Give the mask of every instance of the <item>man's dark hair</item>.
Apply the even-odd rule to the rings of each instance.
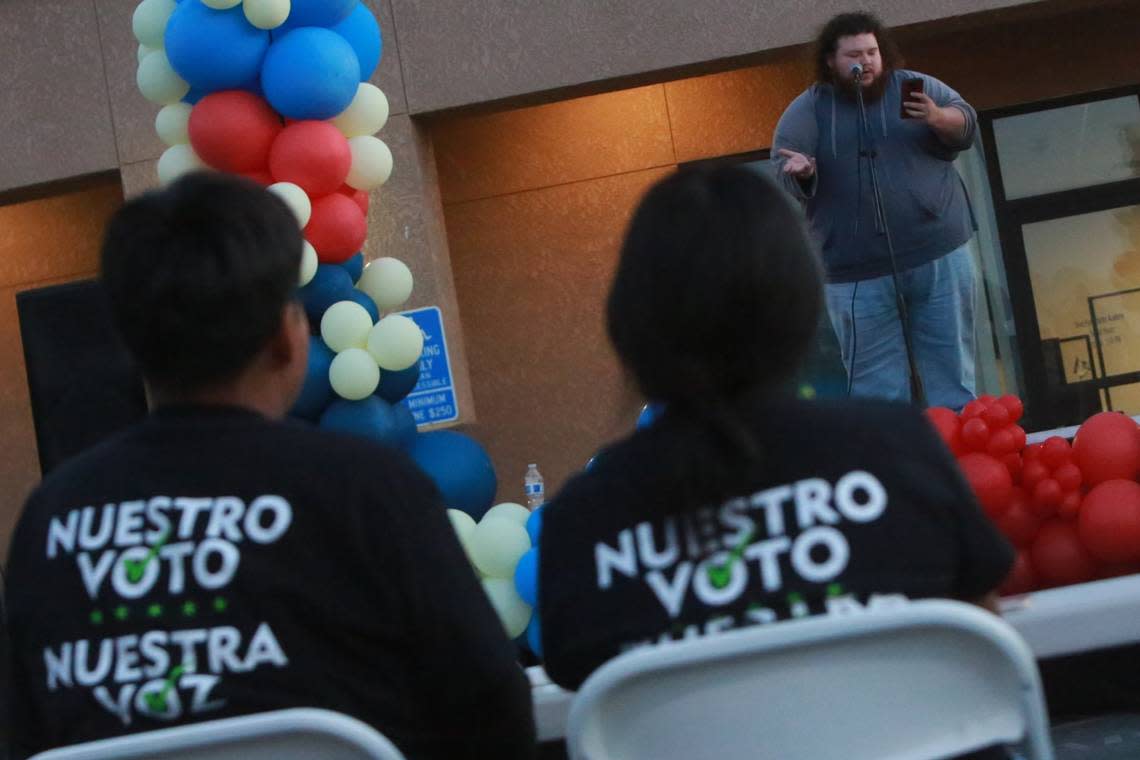
[[[280,326],[283,309],[297,288],[303,240],[295,217],[284,202],[255,183],[237,177],[211,173],[198,173],[180,179],[164,189],[150,192],[128,202],[111,218],[102,247],[102,279],[117,327],[149,383],[162,390],[182,393],[215,387],[235,378],[270,340]]]
[[[836,77],[829,64],[829,58],[837,52],[839,38],[871,33],[876,37],[883,63],[884,73],[900,68],[905,64],[898,47],[889,29],[883,25],[876,15],[866,12],[852,12],[838,15],[829,20],[819,32],[814,47],[814,54],[817,81],[823,83],[835,83]]]

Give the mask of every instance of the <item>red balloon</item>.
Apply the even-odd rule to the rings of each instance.
[[[1057,513],[1061,518],[1069,520],[1075,519],[1079,513],[1082,501],[1082,495],[1079,490],[1072,490],[1065,493],[1057,509]]]
[[[974,417],[965,420],[962,426],[961,437],[963,444],[966,449],[974,451],[984,451],[988,444],[990,436],[990,429],[987,423],[981,417]]]
[[[1094,487],[1086,496],[1081,505],[1077,522],[1080,538],[1091,554],[1101,561],[1109,563],[1125,563],[1140,562],[1140,484],[1130,480],[1108,480]]]
[[[1016,395],[1005,395],[998,399],[998,402],[1004,406],[1010,414],[1010,418],[1012,422],[1018,421],[1022,416],[1024,412],[1023,402]]]
[[[1021,478],[1023,486],[1031,493],[1038,483],[1050,476],[1048,468],[1038,459],[1030,459],[1026,456],[1022,469]]]
[[[1067,492],[1079,489],[1082,483],[1082,474],[1079,468],[1071,462],[1067,462],[1054,470],[1051,475],[1059,484],[1063,491]]]
[[[1059,436],[1052,436],[1045,441],[1041,452],[1041,458],[1045,465],[1052,470],[1059,468],[1065,464],[1070,462],[1072,458],[1072,450],[1067,440]]]
[[[304,231],[304,236],[313,246],[321,263],[342,263],[361,250],[367,234],[367,221],[364,214],[353,200],[337,192],[312,201],[312,216]]]
[[[1034,512],[1042,517],[1048,517],[1054,514],[1060,504],[1064,494],[1058,482],[1052,478],[1046,478],[1041,480],[1034,486],[1030,503]]]
[[[986,513],[996,520],[1007,511],[1013,487],[1012,479],[1008,470],[1001,462],[988,454],[971,453],[963,456],[958,461],[963,473]]]
[[[1026,448],[1027,437],[1024,429],[1018,425],[1014,424],[1009,427],[1014,436],[1016,444],[1016,450],[1020,452]]]
[[[981,416],[987,407],[986,403],[980,399],[976,399],[966,404],[961,414],[962,419],[965,420]]]
[[[993,403],[986,408],[981,415],[992,430],[997,430],[1005,427],[1013,422],[1008,411],[1005,406],[999,403]]]
[[[1005,596],[1028,593],[1036,589],[1037,579],[1030,558],[1025,552],[1018,552],[1014,563],[1009,574],[999,588],[999,595]]]
[[[1097,577],[1100,579],[1106,579],[1140,574],[1140,564],[1132,563],[1126,563],[1124,564],[1115,564],[1102,566]]]
[[[999,458],[1009,454],[1013,454],[1017,452],[1016,439],[1012,430],[1007,426],[992,433],[986,448],[987,453]]]
[[[982,403],[987,407],[992,404],[998,400],[995,396],[988,394],[983,394],[976,399]]]
[[[1021,479],[1022,467],[1022,459],[1020,454],[1016,453],[1011,453],[1000,458],[1002,462],[1010,473],[1012,480],[1015,484],[1019,483]]]
[[[1041,452],[1043,447],[1043,443],[1034,443],[1026,446],[1023,453],[1023,456],[1026,462],[1040,458]]]
[[[244,90],[231,90],[208,94],[194,105],[189,118],[188,131],[191,145],[203,162],[216,169],[236,173],[245,173],[265,168],[272,145],[282,129],[280,118],[262,98]]]
[[[1046,585],[1055,586],[1081,583],[1096,578],[1097,566],[1094,558],[1086,549],[1079,538],[1075,524],[1070,522],[1054,519],[1042,525],[1032,545],[1030,552],[1033,567],[1041,581]]]
[[[1039,517],[1029,510],[1027,500],[1021,489],[1015,488],[1010,499],[1009,507],[1005,513],[996,520],[998,528],[1016,547],[1027,547],[1031,545],[1044,521]]]
[[[1113,479],[1135,480],[1140,469],[1140,430],[1131,418],[1117,412],[1102,412],[1092,417],[1079,427],[1073,448],[1076,461],[1088,484],[1095,485]]]
[[[269,154],[269,169],[278,182],[291,182],[301,187],[312,197],[324,196],[336,192],[344,183],[352,165],[352,156],[348,141],[340,131],[329,122],[308,120],[296,122],[282,129],[273,144]]]
[[[347,185],[343,185],[338,192],[354,200],[361,209],[363,213],[367,216],[370,206],[370,196],[368,192],[363,190],[358,190]]]

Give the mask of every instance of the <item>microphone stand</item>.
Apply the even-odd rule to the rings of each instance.
[[[859,156],[868,160],[869,170],[875,209],[876,231],[884,236],[890,261],[892,280],[895,292],[897,309],[904,340],[905,351],[908,365],[912,402],[924,410],[927,406],[927,400],[921,376],[916,362],[908,309],[901,290],[897,262],[889,227],[887,222],[876,166],[877,151],[870,129],[864,99],[861,73],[854,83],[859,113]],[[855,357],[851,357],[853,368]]]

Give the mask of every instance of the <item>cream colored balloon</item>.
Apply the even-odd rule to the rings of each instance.
[[[306,192],[296,184],[287,182],[280,182],[267,186],[269,191],[279,196],[292,210],[301,228],[306,226],[311,216],[312,207],[311,202]]]
[[[362,190],[372,190],[382,185],[390,178],[393,168],[393,158],[390,150],[386,144],[378,138],[370,136],[359,136],[348,139],[352,157],[352,164],[346,182],[351,187]]]
[[[243,0],[202,0],[202,3],[208,7],[219,10],[224,10],[232,8],[240,4]]]
[[[291,8],[291,0],[244,0],[243,11],[250,24],[260,29],[269,30],[277,28],[288,18]]]
[[[188,144],[180,144],[168,148],[159,159],[157,167],[157,173],[161,183],[166,184],[189,172],[204,170],[208,168]]]
[[[381,130],[388,120],[390,107],[388,99],[378,87],[366,82],[360,84],[356,94],[348,107],[331,121],[347,138],[372,135]]]
[[[152,48],[146,45],[141,44],[138,46],[137,57],[138,62],[141,62],[144,57],[151,52],[155,52],[156,48]]]
[[[525,527],[527,521],[531,513],[525,506],[515,503],[506,502],[493,506],[483,517],[484,520],[490,517],[496,517],[511,520]]]
[[[164,49],[164,38],[166,27],[170,17],[177,7],[175,0],[143,0],[136,8],[132,17],[132,29],[135,37],[139,43],[153,49]]]
[[[470,541],[476,527],[476,522],[471,516],[461,510],[453,509],[448,509],[447,512],[449,519],[456,533],[458,540],[469,560],[474,564],[471,554]]]
[[[353,301],[346,300],[335,303],[327,308],[321,320],[320,327],[321,336],[330,349],[337,353],[351,348],[364,348],[373,323],[368,311],[361,305]]]
[[[471,537],[471,548],[472,558],[479,571],[487,577],[504,578],[512,578],[519,560],[526,551],[531,548],[531,542],[524,526],[513,520],[498,516],[486,515],[477,525]]]
[[[509,638],[513,639],[525,632],[533,613],[532,608],[523,601],[515,588],[513,580],[497,578],[488,578],[481,580],[484,590],[504,627]]]
[[[147,55],[139,64],[136,79],[139,89],[145,98],[158,105],[165,105],[179,102],[190,90],[189,84],[178,75],[171,66],[164,50],[155,50]]]
[[[303,245],[299,284],[302,287],[308,284],[314,277],[317,271],[319,262],[317,254],[314,248],[307,240],[303,240],[302,245]]]
[[[366,398],[375,391],[379,383],[380,372],[375,362],[367,351],[357,348],[350,348],[337,354],[332,361],[329,372],[330,383],[334,391],[341,397],[348,400],[360,400]]]
[[[403,370],[418,362],[423,352],[423,333],[413,320],[401,315],[390,315],[383,318],[372,328],[367,340],[367,349],[381,369],[393,371]]]
[[[394,309],[405,303],[410,296],[414,285],[412,273],[402,261],[389,257],[383,257],[374,260],[366,265],[357,284],[358,288],[366,293],[376,304],[379,309],[386,311]]]
[[[155,123],[155,128],[160,138],[166,145],[171,146],[189,143],[188,123],[192,108],[190,104],[180,102],[168,104],[162,107],[156,116]]]

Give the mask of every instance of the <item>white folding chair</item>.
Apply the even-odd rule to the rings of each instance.
[[[333,711],[311,708],[296,708],[204,722],[59,748],[35,755],[31,760],[151,760],[220,760],[225,759],[262,760],[404,760],[403,754],[387,739],[373,728],[356,719]]]
[[[843,616],[822,616],[641,649],[619,656],[596,671],[573,699],[566,738],[572,760],[601,760],[767,758],[775,760],[926,760],[949,757],[992,745],[1022,742],[1030,760],[1052,760],[1053,752],[1039,677],[1031,651],[1013,629],[997,617],[965,603],[931,600]]]

